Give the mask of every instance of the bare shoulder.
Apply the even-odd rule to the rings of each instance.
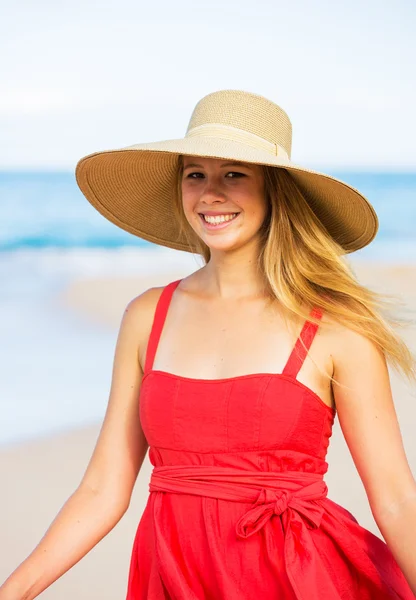
[[[378,419],[380,413],[389,414],[391,419],[395,418],[389,371],[385,354],[377,344],[367,336],[341,323],[328,319],[329,325],[326,330],[333,366],[333,391],[339,419],[347,440],[352,437],[347,433],[354,429],[358,420],[364,422],[366,418],[370,421]]]
[[[369,369],[378,367],[384,370],[385,366],[384,354],[374,341],[367,336],[327,315],[324,315],[322,333],[330,349],[334,367],[334,371],[348,373],[346,372],[360,368],[364,365]]]
[[[147,289],[137,296],[130,300],[125,309],[124,316],[124,320],[128,321],[129,325],[135,329],[138,334],[142,333],[139,338],[146,342],[152,326],[157,304],[163,291],[169,283],[168,281],[165,285],[152,287]],[[187,277],[182,278],[178,291],[182,293],[188,294],[193,292],[195,287],[196,273],[193,273]]]
[[[125,309],[125,313],[130,313],[130,318],[134,320],[145,320],[147,314],[154,312],[155,307],[165,286],[161,286],[159,287],[155,287],[149,288],[137,296],[130,300]]]
[[[165,286],[149,288],[137,296],[130,300],[125,309],[123,317],[123,321],[127,322],[129,326],[135,330],[136,334],[145,333],[151,328],[157,303]]]
[[[124,312],[120,329],[121,335],[124,330],[126,334],[134,336],[138,359],[142,372],[144,369],[144,359],[157,305],[165,286],[158,286],[147,289],[143,292],[129,301]]]

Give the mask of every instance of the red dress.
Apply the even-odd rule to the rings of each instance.
[[[149,456],[153,469],[149,486],[150,494],[136,533],[130,565],[127,600],[337,600],[414,599],[413,594],[387,545],[378,537],[359,525],[353,515],[327,497],[327,487],[323,479],[328,467],[325,458],[336,412],[296,378],[306,354],[299,338],[281,374],[260,373],[215,380],[195,379],[151,369],[171,297],[180,280],[165,286],[157,306],[148,348],[140,395],[140,419],[149,447]],[[309,349],[318,327],[307,320],[299,337]]]

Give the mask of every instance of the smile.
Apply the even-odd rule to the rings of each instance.
[[[199,215],[203,223],[206,228],[211,230],[216,229],[222,229],[226,227],[233,221],[235,221],[240,213],[234,213],[232,214],[223,215],[215,216],[206,216],[202,214]]]

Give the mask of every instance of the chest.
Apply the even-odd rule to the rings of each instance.
[[[238,377],[245,375],[263,373],[278,374],[282,373],[289,359],[303,324],[290,322],[274,307],[265,307],[263,303],[249,303],[244,306],[205,305],[201,303],[188,304],[182,301],[176,304],[172,302],[157,344],[152,369],[195,379],[214,380]],[[321,339],[319,328],[308,356],[305,360],[298,375],[298,380],[319,395],[328,406],[333,405],[330,381],[325,374],[331,372],[331,364],[330,353]],[[142,364],[145,364],[145,352],[142,357]]]
[[[159,341],[154,361],[154,369],[171,369],[182,374],[186,371],[189,376],[209,378],[221,378],[259,371],[267,371],[278,372],[279,367],[283,368],[295,340],[294,332],[290,333],[284,319],[273,309],[266,310],[260,303],[255,302],[240,306],[199,304],[176,306],[172,305],[166,319]]]

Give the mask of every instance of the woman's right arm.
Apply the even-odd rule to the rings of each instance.
[[[0,587],[0,600],[32,600],[67,571],[83,557],[116,525],[128,508],[133,488],[148,448],[148,444],[141,427],[139,416],[139,396],[142,374],[139,358],[140,344],[149,332],[149,319],[154,309],[156,288],[152,288],[130,302],[124,313],[119,331],[114,358],[110,395],[105,416],[95,448],[84,475],[78,487],[65,503],[37,546]]]

